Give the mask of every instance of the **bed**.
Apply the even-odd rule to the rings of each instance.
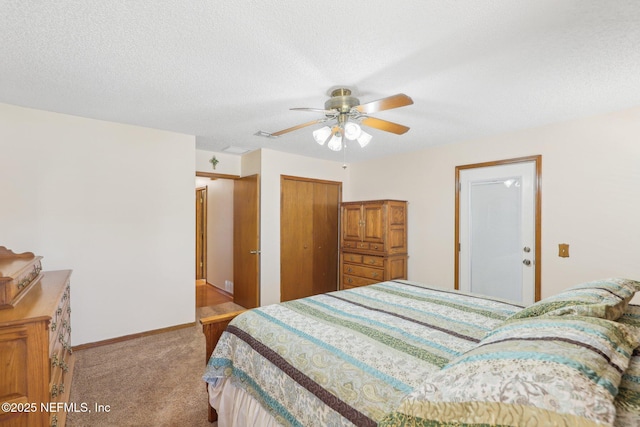
[[[284,426],[533,425],[640,425],[639,405],[640,379],[640,307],[628,304],[640,283],[622,278],[586,283],[525,308],[497,299],[440,288],[406,280],[396,280],[306,298],[201,320],[207,339],[207,366],[204,376],[209,394],[210,421],[217,419],[220,427],[245,425]]]

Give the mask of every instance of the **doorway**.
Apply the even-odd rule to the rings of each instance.
[[[205,279],[206,281],[206,267],[207,255],[206,251],[207,247],[206,229],[207,221],[207,186],[196,188],[195,206],[196,214],[196,231],[195,235],[196,243],[195,272],[196,280]]]
[[[456,170],[455,289],[503,298],[526,306],[540,299],[540,274],[541,268],[540,245],[540,203],[541,155],[521,158],[460,166]]]
[[[258,301],[259,285],[259,261],[251,272],[244,271],[238,272],[237,260],[242,260],[241,256],[236,254],[246,243],[238,240],[241,235],[247,235],[246,230],[253,230],[251,243],[254,247],[259,236],[257,224],[259,224],[258,191],[254,191],[250,194],[246,193],[247,187],[257,189],[258,181],[257,176],[241,178],[237,176],[202,172],[196,172],[196,307],[215,306],[215,310],[221,310],[228,305],[234,305],[234,296],[251,295],[254,301]],[[251,212],[253,226],[246,223],[247,212]],[[239,201],[251,204],[247,209]],[[205,194],[197,190],[207,189]],[[205,312],[211,314],[211,309]]]

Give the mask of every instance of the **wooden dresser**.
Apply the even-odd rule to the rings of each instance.
[[[70,270],[44,272],[40,280],[32,285],[29,290],[13,308],[0,310],[0,403],[10,403],[9,408],[0,408],[0,426],[22,426],[26,427],[63,426],[66,418],[63,403],[68,402],[73,370],[74,360],[71,348],[70,303]]]
[[[377,200],[373,201],[349,202],[343,203],[341,209],[341,258],[340,265],[341,289],[348,289],[394,279],[406,279],[408,255],[407,248],[407,202],[392,200]]]

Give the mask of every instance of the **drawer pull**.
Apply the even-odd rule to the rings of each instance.
[[[354,281],[350,278],[347,279],[348,283],[352,283]]]
[[[375,278],[377,278],[379,274],[378,272],[374,272],[373,274],[372,272],[372,277]]]
[[[371,264],[375,264],[376,261],[373,259],[372,259],[368,262]]]
[[[348,267],[347,270],[347,272],[352,272],[352,268],[350,267]]]

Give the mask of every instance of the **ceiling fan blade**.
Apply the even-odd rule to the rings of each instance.
[[[355,109],[359,112],[363,114],[368,114],[377,112],[401,107],[413,104],[413,100],[408,96],[404,94],[397,94],[392,96],[381,99],[356,106]]]
[[[330,115],[334,116],[338,114],[338,112],[334,110],[330,110],[315,108],[290,108],[290,110],[303,111],[315,112],[324,114],[326,115]]]
[[[366,117],[361,120],[361,124],[370,127],[378,129],[400,135],[406,133],[410,129],[409,127],[392,122],[376,118],[370,117]]]
[[[283,134],[287,133],[306,127],[319,123],[321,123],[327,121],[327,118],[323,118],[308,122],[295,126],[269,134],[269,136],[273,137],[277,137]]]

